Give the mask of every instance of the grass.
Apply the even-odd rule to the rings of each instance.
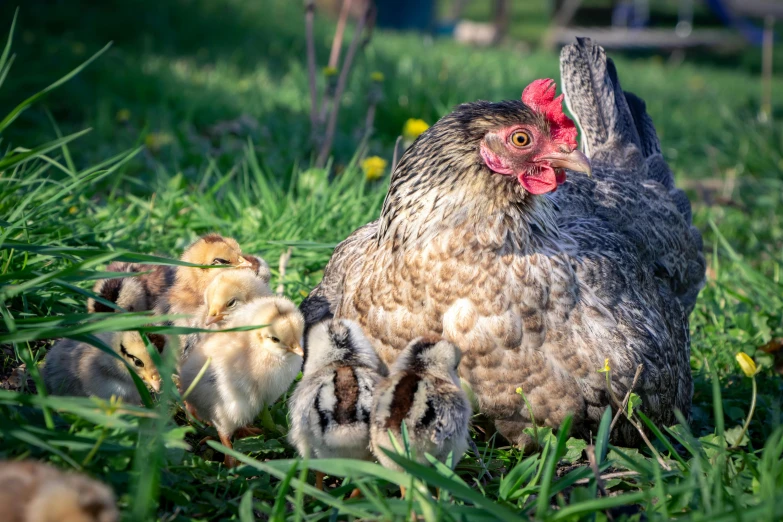
[[[370,72],[380,70],[386,79],[369,152],[388,158],[405,119],[418,116],[432,122],[459,101],[515,97],[533,77],[558,76],[556,55],[538,51],[523,55],[509,48],[478,51],[449,42],[402,34],[378,33],[357,62],[341,117],[334,162],[340,174],[329,184],[325,172],[311,167],[302,13],[292,3],[180,0],[156,6],[151,2],[96,4],[77,12],[66,3],[34,2],[22,7],[13,45],[16,58],[0,89],[0,118],[114,40],[114,44],[80,73],[0,126],[4,146],[0,166],[0,376],[6,387],[21,363],[28,369],[20,391],[0,391],[0,458],[34,458],[86,472],[113,486],[126,520],[235,520],[406,519],[413,510],[426,520],[598,520],[615,519],[772,520],[783,517],[779,499],[783,489],[780,358],[764,352],[783,336],[783,134],[781,101],[774,99],[775,124],[757,123],[760,87],[752,69],[617,58],[623,85],[645,98],[679,183],[690,190],[709,261],[708,280],[691,319],[694,406],[691,425],[658,426],[654,443],[670,470],[662,469],[647,449],[617,448],[608,443],[608,423],[588,442],[540,427],[543,452],[529,456],[496,440],[475,439],[492,478],[470,454],[453,473],[441,466],[426,468],[402,459],[404,475],[362,461],[297,461],[282,432],[246,439],[236,445],[237,457],[248,465],[232,473],[213,461],[214,449],[187,451],[205,432],[184,424],[174,384],[166,381],[161,397],[147,407],[128,407],[97,400],[44,396],[37,367],[54,337],[88,338],[96,332],[148,328],[149,316],[85,315],[86,292],[110,259],[141,260],[150,253],[172,258],[197,235],[213,230],[237,238],[245,250],[259,253],[273,265],[285,248],[294,248],[284,283],[287,295],[298,302],[318,281],[334,246],[357,227],[377,217],[388,181],[365,182],[355,160]],[[751,398],[751,384],[733,358],[743,350],[759,363],[757,408],[746,439],[737,441]],[[310,486],[316,468],[330,473],[334,490],[321,494]],[[611,474],[601,488],[583,452],[592,441],[599,471]],[[331,27],[323,22],[317,28],[318,54],[325,58]],[[270,410],[277,425],[288,426],[282,400]],[[342,500],[355,485],[365,493],[362,500]],[[413,491],[406,501],[394,496],[400,483]],[[783,78],[775,76],[773,92],[783,92]],[[436,485],[442,492],[438,501],[427,490]]]

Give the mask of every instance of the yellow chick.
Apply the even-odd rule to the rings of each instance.
[[[46,464],[29,460],[18,462],[0,462],[0,506],[2,506],[2,520],[6,522],[117,522],[119,517],[114,495],[109,487],[82,474],[64,472]]]
[[[226,238],[217,234],[207,234],[196,241],[188,247],[182,255],[181,260],[194,264],[241,268],[258,269],[259,263],[256,258],[249,256],[243,256],[239,245],[233,238]],[[222,271],[208,268],[177,267],[175,281],[168,294],[169,311],[173,314],[180,314],[195,315],[203,302],[204,292],[209,283]]]
[[[201,317],[202,325],[207,326],[225,323],[237,309],[240,309],[242,305],[256,298],[274,295],[267,282],[250,270],[224,270],[216,276],[206,289],[204,297],[205,303]]]
[[[42,371],[42,375],[48,392],[54,395],[81,396],[95,396],[106,399],[116,396],[127,403],[140,404],[141,399],[126,365],[111,355],[89,344],[68,339],[63,339],[54,345],[48,352]],[[156,392],[160,392],[161,380],[160,375],[147,350],[146,345],[139,332],[133,331],[98,334],[98,338],[110,345],[113,350],[126,360],[141,379]],[[165,349],[166,337],[158,334],[146,334],[150,341],[160,353]]]
[[[253,300],[242,307],[225,326],[229,328],[241,326],[266,325],[259,329],[243,332],[218,332],[210,335],[194,347],[191,354],[182,365],[180,377],[182,391],[189,388],[204,365],[209,361],[208,369],[196,385],[187,399],[188,409],[201,419],[212,423],[217,430],[221,441],[227,448],[232,448],[232,437],[238,429],[251,423],[265,405],[271,405],[291,386],[302,365],[301,339],[304,328],[304,318],[295,305],[285,298],[266,297]],[[236,465],[235,460],[226,455],[225,463],[228,467]]]

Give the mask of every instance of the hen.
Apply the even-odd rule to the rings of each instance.
[[[609,358],[615,394],[622,397],[631,385],[638,364],[644,368],[635,390],[641,397],[643,411],[657,423],[673,424],[675,408],[689,416],[692,395],[688,318],[704,280],[705,267],[700,233],[692,226],[690,204],[683,192],[676,189],[644,102],[621,89],[614,66],[602,48],[583,38],[561,51],[561,73],[566,103],[580,125],[584,155],[576,149],[577,128],[562,111],[552,80],[537,80],[524,90],[521,101],[478,102],[461,105],[419,137],[396,166],[379,220],[360,228],[338,246],[324,272],[323,279],[301,306],[309,327],[327,315],[359,321],[385,364],[390,364],[412,339],[421,336],[442,336],[465,351],[459,374],[472,388],[482,412],[493,420],[500,433],[518,445],[532,442],[523,430],[532,423],[518,387],[530,401],[536,424],[557,428],[571,412],[576,434],[586,436],[593,431],[610,400],[604,375],[595,371]],[[618,443],[638,444],[636,432],[628,425],[619,425],[613,436]],[[566,183],[564,168],[573,171]]]

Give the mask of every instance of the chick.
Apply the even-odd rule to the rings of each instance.
[[[207,268],[177,267],[174,283],[167,294],[165,302],[161,302],[157,309],[158,313],[166,313],[182,315],[186,317],[174,321],[174,326],[195,327],[204,327],[199,323],[198,316],[199,312],[204,303],[204,295],[207,287],[223,270]],[[261,263],[256,257],[242,255],[239,244],[233,238],[225,238],[217,234],[208,234],[193,242],[184,252],[180,260],[195,264],[243,268],[247,268],[254,272],[260,270]],[[188,356],[194,343],[198,340],[198,336],[179,335],[179,340],[183,360]]]
[[[107,486],[84,475],[64,472],[43,463],[28,460],[19,462],[0,462],[0,506],[2,506],[2,521],[7,522],[114,522],[119,520],[114,494]]]
[[[180,386],[183,391],[189,388],[206,362],[211,361],[206,371],[187,398],[188,409],[201,419],[212,423],[217,430],[221,441],[227,448],[232,448],[231,438],[238,429],[252,422],[264,406],[273,404],[291,385],[300,369],[303,354],[300,342],[305,320],[294,304],[285,298],[266,297],[254,300],[242,307],[226,325],[227,328],[242,326],[266,325],[262,328],[243,332],[217,332],[208,336],[194,347],[189,357],[183,362],[180,372]],[[226,455],[225,462],[227,466],[235,466],[235,460]]]
[[[93,288],[93,292],[103,298],[114,303],[125,311],[132,312],[151,310],[157,306],[173,283],[175,273],[173,267],[161,265],[147,265],[135,263],[119,262],[113,262],[106,267],[106,272],[122,272],[129,273],[128,277],[105,279],[97,281]],[[89,313],[102,312],[112,312],[117,310],[90,297],[87,305]]]
[[[371,416],[371,449],[382,465],[392,469],[400,469],[382,450],[396,451],[389,434],[393,435],[399,445],[403,445],[401,430],[402,422],[406,424],[412,456],[419,462],[426,464],[425,452],[445,463],[449,453],[453,454],[451,465],[455,466],[468,447],[468,431],[472,412],[470,402],[461,387],[457,371],[462,353],[456,345],[439,338],[418,338],[409,344],[390,368],[389,376],[382,381],[376,389]]]
[[[208,286],[204,295],[204,304],[199,315],[201,326],[208,326],[225,323],[231,316],[231,314],[244,304],[256,298],[274,295],[266,281],[265,281],[250,270],[224,270],[216,276]]]
[[[115,395],[126,403],[141,404],[141,399],[126,365],[115,357],[87,343],[64,339],[55,344],[48,352],[42,371],[42,375],[49,394],[76,396],[95,396],[107,399]],[[140,333],[133,331],[98,334],[97,337],[112,348],[118,354],[127,361],[140,378],[156,392],[160,392],[161,382],[160,375],[151,358]],[[161,354],[167,344],[165,337],[158,334],[147,334],[148,339]]]
[[[248,268],[258,270],[259,263],[257,259],[243,256],[239,245],[233,238],[225,238],[217,234],[207,234],[196,241],[187,248],[181,257],[182,261],[200,265],[231,266],[238,268]],[[168,295],[169,313],[194,315],[203,303],[204,292],[209,284],[222,270],[207,268],[177,267],[175,281]]]
[[[374,390],[381,378],[379,372],[380,360],[358,324],[344,319],[321,322],[308,331],[306,354],[302,379],[289,400],[289,410],[291,414],[291,429],[288,438],[304,458],[313,455],[319,458],[344,458],[367,459],[372,455],[369,448],[370,417]],[[323,486],[323,473],[316,472],[316,485],[320,490]]]

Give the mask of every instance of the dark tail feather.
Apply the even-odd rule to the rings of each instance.
[[[617,167],[627,167],[629,162],[639,163],[640,158],[631,149],[641,150],[640,140],[634,123],[634,119],[618,80],[616,70],[611,60],[607,59],[604,50],[587,38],[578,38],[576,43],[563,48],[560,59],[562,86],[568,108],[576,118],[582,133],[583,146],[591,159]]]

